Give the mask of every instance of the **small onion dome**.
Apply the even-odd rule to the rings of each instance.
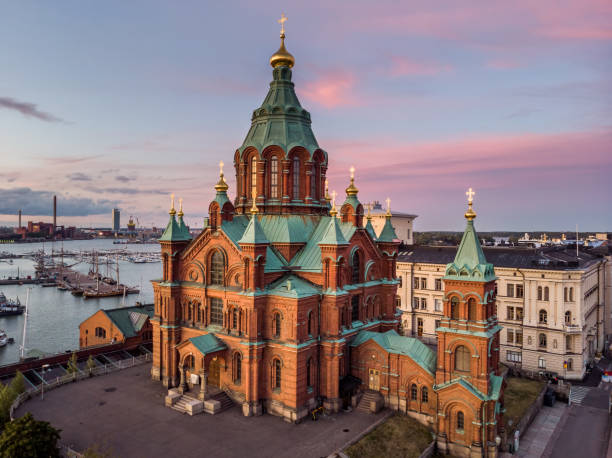
[[[224,164],[221,160],[219,164],[220,172],[220,176],[219,180],[214,187],[217,192],[225,192],[227,191],[229,187],[225,181],[224,178],[223,168]]]
[[[295,60],[293,56],[287,51],[284,44],[285,34],[281,33],[280,37],[281,39],[281,43],[280,47],[270,58],[270,65],[274,68],[281,66],[285,66],[291,68],[294,66]]]
[[[469,221],[473,221],[476,217],[477,216],[475,212],[472,208],[472,204],[470,201],[469,206],[469,207],[467,211],[464,215],[467,220]]]
[[[354,178],[355,168],[351,166],[350,171],[350,185],[345,189],[347,196],[355,196],[357,195],[359,190],[358,189],[355,185],[354,182]]]

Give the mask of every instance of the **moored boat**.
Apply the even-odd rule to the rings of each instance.
[[[19,299],[15,300],[8,300],[4,294],[0,291],[0,316],[20,315],[24,312],[25,307],[21,305]]]
[[[0,347],[3,347],[8,343],[9,339],[5,331],[4,331],[0,329]]]

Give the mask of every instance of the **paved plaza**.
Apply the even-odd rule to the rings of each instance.
[[[116,457],[143,457],[170,456],[193,457],[209,456],[222,457],[230,456],[311,458],[327,456],[383,417],[384,413],[369,415],[358,412],[342,413],[322,418],[316,422],[308,420],[296,425],[284,422],[281,418],[268,415],[246,418],[238,406],[213,416],[206,414],[191,417],[163,406],[165,391],[159,383],[151,381],[149,377],[150,365],[143,365],[61,387],[45,394],[44,401],[38,397],[27,402],[16,412],[19,417],[29,410],[37,419],[49,421],[55,427],[61,429],[62,442],[79,452],[94,444],[109,448]]]

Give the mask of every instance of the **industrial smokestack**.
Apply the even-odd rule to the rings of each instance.
[[[22,212],[21,208],[18,212],[18,228],[21,229],[22,227]]]
[[[53,237],[55,237],[57,224],[57,197],[55,194],[53,197]]]

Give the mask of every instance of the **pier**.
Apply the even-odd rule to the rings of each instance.
[[[120,296],[126,294],[139,294],[139,289],[116,283],[117,282],[98,273],[83,274],[70,268],[63,266],[54,266],[45,268],[44,273],[49,278],[55,278],[58,288],[62,290],[68,290],[74,295],[81,295],[86,298],[91,297],[107,297]]]

